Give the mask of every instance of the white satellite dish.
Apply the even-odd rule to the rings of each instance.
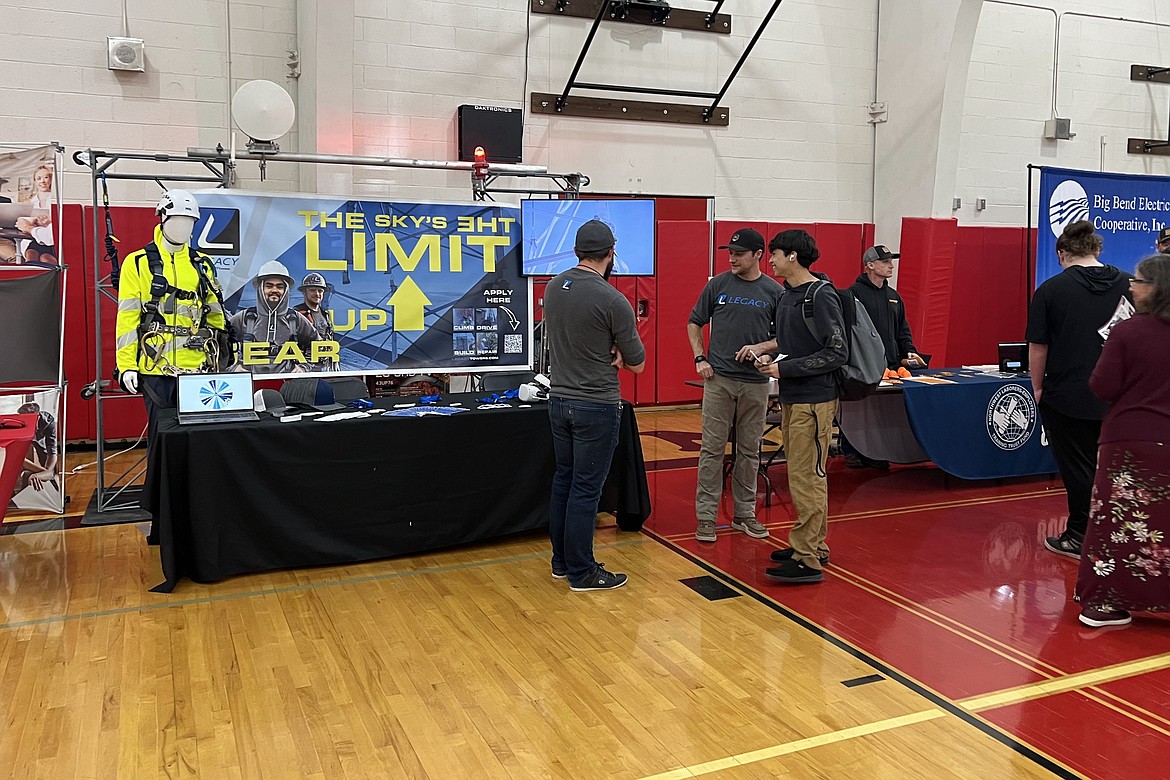
[[[278,84],[267,80],[254,80],[241,85],[237,90],[232,100],[231,109],[233,119],[237,127],[255,142],[269,143],[286,134],[293,125],[295,118],[295,107],[289,94]]]

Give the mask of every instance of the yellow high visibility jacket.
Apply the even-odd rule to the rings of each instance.
[[[201,369],[207,354],[201,349],[191,349],[184,346],[189,336],[200,324],[204,303],[210,306],[206,323],[209,328],[226,330],[225,312],[208,290],[203,299],[199,299],[200,273],[192,263],[188,247],[184,246],[173,255],[167,252],[160,226],[155,228],[155,240],[162,262],[162,273],[171,289],[158,301],[159,323],[184,329],[184,333],[159,332],[151,342],[161,346],[161,358],[156,362],[141,350],[138,328],[146,314],[143,306],[152,300],[151,291],[152,276],[146,251],[142,248],[128,256],[121,266],[118,312],[116,322],[116,360],[119,371],[137,370],[141,373],[157,375],[167,373],[170,367],[187,371]],[[214,268],[207,262],[207,271],[214,279]],[[196,297],[184,300],[186,292]],[[176,296],[175,289],[184,293]]]

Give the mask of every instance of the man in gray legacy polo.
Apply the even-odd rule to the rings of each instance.
[[[774,326],[776,311],[784,288],[759,268],[765,247],[763,236],[752,228],[740,228],[721,249],[728,249],[729,269],[710,280],[699,297],[686,326],[698,374],[703,378],[702,436],[696,496],[697,541],[716,542],[716,519],[723,486],[722,455],[733,425],[735,433],[735,463],[732,488],[735,506],[731,527],[757,539],[769,537],[768,529],[756,519],[756,487],[760,445],[768,404],[769,382],[754,366],[757,356],[775,352]],[[704,350],[702,328],[709,324],[709,344]]]

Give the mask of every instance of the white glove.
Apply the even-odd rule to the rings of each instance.
[[[129,370],[120,373],[119,378],[120,387],[128,393],[135,394],[138,392],[139,384],[139,372],[135,370]]]

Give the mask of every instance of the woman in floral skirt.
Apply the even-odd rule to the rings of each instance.
[[[1130,611],[1170,611],[1170,255],[1154,255],[1138,263],[1131,285],[1137,315],[1113,327],[1089,383],[1095,395],[1112,404],[1102,423],[1097,468],[1076,590],[1082,609],[1079,622],[1092,627],[1123,625],[1131,621]]]

